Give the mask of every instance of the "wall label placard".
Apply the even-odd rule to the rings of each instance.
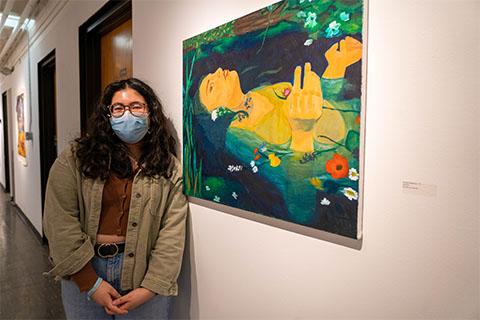
[[[402,187],[403,193],[410,194],[425,196],[436,197],[437,193],[437,186],[432,184],[427,184],[419,182],[406,181],[402,181]]]

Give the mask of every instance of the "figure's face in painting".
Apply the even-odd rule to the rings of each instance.
[[[222,68],[218,68],[215,73],[209,73],[202,81],[199,90],[200,100],[209,112],[219,107],[225,107],[234,110],[242,104],[243,100],[243,94],[237,72],[233,70],[223,70]]]

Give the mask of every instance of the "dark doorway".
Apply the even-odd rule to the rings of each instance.
[[[49,171],[57,156],[57,132],[56,109],[56,77],[55,54],[55,49],[38,63],[39,103],[39,118],[40,140],[41,179],[42,211],[43,212],[45,193]]]
[[[2,95],[3,122],[3,126],[4,148],[4,164],[5,164],[4,168],[5,172],[5,184],[4,188],[6,193],[10,193],[10,179],[9,156],[9,148],[8,123],[7,92],[5,91]]]
[[[124,0],[120,1],[109,1],[97,12],[83,24],[79,28],[79,41],[80,77],[81,129],[85,130],[88,117],[93,109],[102,92],[102,38],[112,31],[125,24],[132,16],[132,5],[131,0]],[[132,71],[122,67],[119,71],[123,76],[127,76]]]

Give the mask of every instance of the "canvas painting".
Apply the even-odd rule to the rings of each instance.
[[[25,165],[27,164],[26,159],[25,133],[24,119],[25,97],[25,93],[21,93],[17,95],[16,107],[17,127],[17,149],[20,161]]]
[[[362,0],[290,0],[276,3],[183,41],[183,87],[184,191],[188,195],[290,222],[352,238],[361,238],[361,192],[362,170],[361,149],[363,92],[362,87],[363,17],[364,5]]]

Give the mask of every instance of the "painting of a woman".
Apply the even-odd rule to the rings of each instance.
[[[192,93],[192,106],[191,125],[185,129],[193,136],[189,143],[195,147],[197,169],[201,169],[196,180],[195,192],[187,186],[187,194],[266,215],[352,237],[357,237],[357,222],[359,163],[358,159],[360,102],[359,94],[351,96],[352,86],[359,86],[345,76],[351,67],[359,66],[362,55],[362,44],[358,37],[346,36],[317,42],[326,49],[322,52],[303,47],[299,55],[287,54],[287,60],[270,63],[266,72],[251,59],[259,59],[258,54],[247,53],[248,59],[243,63],[233,56],[219,55],[212,59],[205,58],[204,63],[196,62],[199,66],[196,88]],[[278,45],[286,37],[275,37],[261,48],[269,61],[273,59],[268,50]],[[256,76],[247,76],[253,73],[253,69],[257,69]]]

